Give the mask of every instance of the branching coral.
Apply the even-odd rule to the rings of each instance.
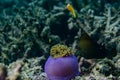
[[[11,15],[11,16],[8,15],[6,10],[4,10],[4,18],[2,19],[0,27],[1,27],[0,32],[1,30],[0,37],[0,47],[1,53],[0,51],[1,56],[0,58],[0,62],[4,62],[8,64],[10,64],[8,63],[14,61],[18,58],[23,58],[26,54],[28,58],[29,57],[36,56],[41,56],[44,52],[46,49],[47,48],[43,48],[42,44],[46,45],[41,39],[41,38],[40,34],[43,28],[44,22],[44,20],[42,20],[46,17],[42,15],[46,12],[45,10],[43,11],[41,7],[40,9],[38,5],[34,6],[34,9],[32,9],[33,5],[29,5],[29,8],[28,6],[26,10],[25,7],[19,7],[21,8],[15,7],[14,7],[11,9],[15,15]],[[31,51],[35,50],[34,51],[34,52]],[[30,54],[31,52],[32,54],[32,55]],[[43,16],[40,16],[41,15]]]

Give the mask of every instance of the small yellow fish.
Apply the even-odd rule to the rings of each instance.
[[[76,14],[74,8],[71,6],[73,5],[67,4],[67,9],[73,14],[74,18],[76,18]]]

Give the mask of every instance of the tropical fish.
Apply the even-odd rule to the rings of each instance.
[[[72,13],[74,18],[76,18],[76,14],[74,8],[71,6],[73,5],[67,4],[67,9]]]
[[[84,33],[83,33],[78,41],[78,45],[77,46],[78,50],[80,50],[81,54],[80,55],[84,57],[89,59],[92,58],[103,58],[107,56],[107,54],[105,48],[102,47],[104,46],[101,46],[91,38],[88,34]]]

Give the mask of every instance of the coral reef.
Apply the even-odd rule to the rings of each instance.
[[[8,66],[8,73],[7,71],[8,74],[6,80],[18,80],[20,75],[20,71],[23,65],[23,61],[18,61],[20,60],[17,61],[13,63]]]
[[[39,80],[43,77],[40,76],[41,74],[44,70],[43,70],[45,62],[45,57],[43,56],[41,57],[40,57],[29,59],[24,60],[24,64],[22,68],[21,69],[20,80]]]
[[[82,76],[76,76],[75,80],[94,80],[92,79],[100,80],[104,79],[109,80],[119,80],[120,78],[120,23],[120,0],[0,0],[0,55],[0,78],[1,80],[6,78],[10,79],[14,78],[15,80],[15,77],[21,80],[35,80],[44,79],[43,77],[47,75],[45,74],[40,74],[44,72],[44,66],[46,61],[50,54],[49,52],[51,47],[56,44],[61,43],[71,47],[75,52],[74,52],[76,57],[80,64],[79,69],[83,74],[80,75]],[[107,52],[108,57],[104,59],[97,59],[93,60],[93,59],[89,60],[82,57],[82,55],[81,51],[77,46],[81,36],[83,32],[81,28],[85,30],[92,40],[99,44],[104,47]],[[78,26],[76,21],[73,17],[71,13],[67,10],[66,4],[70,3],[74,8],[78,18],[80,22],[80,27]],[[12,75],[8,71],[14,72],[18,74],[16,75]],[[100,69],[95,71],[97,73],[93,73],[97,66]],[[19,60],[23,62],[21,65],[21,63],[16,64]],[[47,79],[46,76],[45,79]],[[14,77],[9,77],[12,76]]]

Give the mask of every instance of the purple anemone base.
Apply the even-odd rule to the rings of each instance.
[[[76,76],[79,75],[78,67],[78,63],[77,58],[73,55],[70,56],[57,58],[55,60],[54,58],[50,56],[47,61],[45,65],[45,71],[47,75],[47,76],[49,79],[50,80],[70,80]]]

